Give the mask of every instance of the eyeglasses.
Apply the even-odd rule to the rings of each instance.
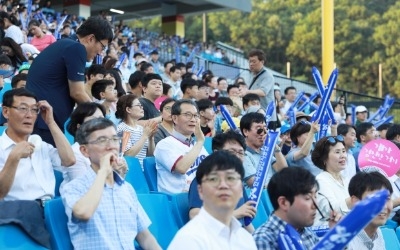
[[[267,130],[264,128],[260,128],[258,129],[257,129],[256,133],[259,135],[263,134],[261,133],[267,134]]]
[[[163,107],[163,110],[170,111],[171,111],[171,108],[173,107],[166,106],[168,107]]]
[[[141,104],[137,104],[130,106],[133,108],[134,107],[138,107],[143,108],[143,105]]]
[[[312,198],[314,205],[316,208],[321,217],[320,220],[321,221],[329,221],[331,220],[330,216],[324,216],[322,212],[318,206],[317,205],[314,199]],[[318,195],[322,196],[323,197],[327,200],[328,204],[329,207],[331,211],[335,211],[334,210],[330,202],[326,196],[319,192],[318,191]]]
[[[305,125],[309,125],[311,124],[307,121],[302,120],[301,119],[300,124]]]
[[[226,149],[225,151],[229,152],[239,157],[242,157],[246,154],[242,151],[237,151],[233,149]]]
[[[116,145],[120,145],[121,142],[121,138],[117,136],[115,136],[111,138],[103,137],[101,137],[93,141],[86,142],[88,143],[86,144],[95,144],[101,146],[108,146],[109,144]]]
[[[40,109],[38,108],[30,108],[22,106],[18,107],[12,106],[10,106],[10,108],[14,108],[15,109],[19,112],[26,114],[28,114],[28,112],[31,112],[31,114],[36,115],[38,115],[40,113]]]
[[[189,120],[193,119],[194,116],[195,119],[199,119],[201,117],[197,114],[193,114],[188,112],[187,113],[183,113],[178,115],[182,115],[184,116]]]
[[[103,44],[100,40],[95,37],[96,40],[101,44],[102,48],[103,51],[107,49],[107,46]]]
[[[343,136],[341,135],[337,135],[339,136],[331,136],[327,137],[327,141],[326,139],[325,143],[328,142],[332,145],[336,144],[336,142],[343,142],[344,140]]]
[[[222,178],[218,176],[209,176],[204,178],[203,182],[208,182],[211,186],[216,187],[217,187],[221,184]],[[233,186],[239,183],[241,179],[241,177],[232,175],[229,175],[224,178],[224,182],[229,186]]]

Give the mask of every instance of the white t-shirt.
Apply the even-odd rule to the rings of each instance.
[[[175,166],[177,161],[190,151],[194,145],[192,144],[189,145],[182,142],[173,136],[169,136],[157,143],[154,154],[156,163],[157,175],[157,181],[158,191],[162,192],[175,194],[174,193],[188,192],[191,182],[195,177],[198,166],[202,160],[209,155],[205,148],[203,146],[201,151],[194,163],[190,167],[186,173],[187,174],[181,174],[174,171]]]

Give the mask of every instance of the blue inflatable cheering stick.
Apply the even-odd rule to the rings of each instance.
[[[285,227],[285,231],[280,233],[278,239],[278,243],[279,249],[286,250],[304,250],[304,245],[303,247],[302,241],[298,232],[289,224],[288,223]]]
[[[242,133],[240,131],[234,122],[229,112],[226,108],[225,105],[220,105],[220,110],[222,115],[228,124],[231,130],[236,132],[240,134]]]
[[[389,196],[389,191],[385,189],[368,196],[364,199],[357,203],[347,216],[343,218],[340,222],[327,233],[316,246],[314,246],[313,250],[325,250],[342,249],[372,220],[381,212]]]
[[[276,143],[280,133],[279,132],[269,131],[264,142],[264,145],[261,149],[261,156],[258,165],[255,177],[253,184],[253,187],[250,194],[249,199],[256,202],[255,207],[259,206],[258,205],[265,182],[265,178],[271,163],[272,157]],[[252,222],[253,218],[249,217],[244,217],[244,223],[246,227],[248,225]]]
[[[272,101],[268,104],[266,111],[265,119],[266,123],[266,127],[268,128],[269,123],[272,117],[273,113],[275,109],[275,103],[276,102]]]

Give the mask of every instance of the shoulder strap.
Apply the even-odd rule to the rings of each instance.
[[[259,77],[260,76],[264,73],[265,73],[266,70],[264,68],[258,75],[254,77],[250,86],[249,89],[251,89],[251,88],[255,82]]]

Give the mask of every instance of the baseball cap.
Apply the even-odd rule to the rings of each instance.
[[[306,118],[308,122],[309,120],[310,122],[311,116],[307,115],[303,112],[296,112],[296,121],[297,119]]]
[[[365,106],[359,105],[361,106],[357,106],[355,110],[356,113],[368,112],[367,108]]]
[[[290,124],[285,124],[281,126],[280,129],[280,133],[283,134],[291,130]]]

